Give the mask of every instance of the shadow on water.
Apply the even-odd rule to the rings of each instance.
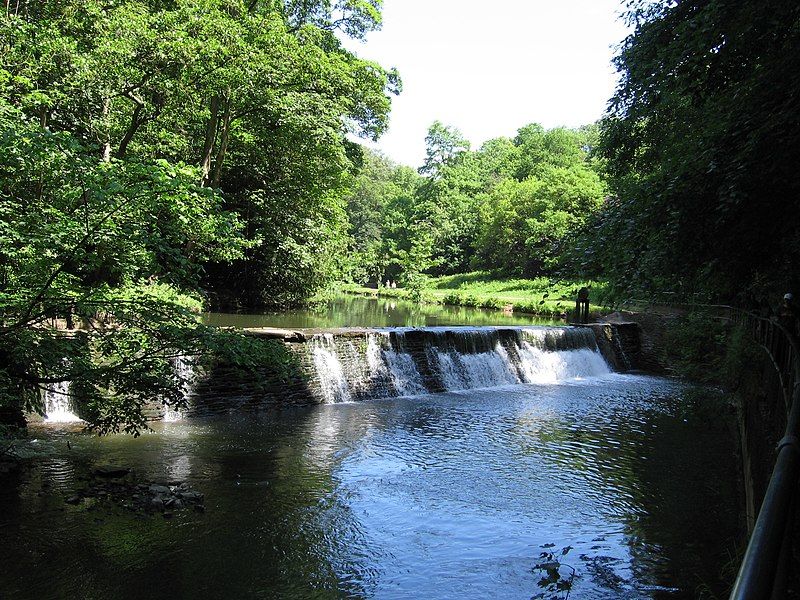
[[[170,598],[190,596],[253,598],[441,598],[472,597],[531,598],[541,590],[535,565],[540,553],[551,545],[572,548],[564,561],[577,570],[571,598],[693,598],[701,583],[719,595],[725,590],[718,576],[725,559],[726,542],[739,534],[732,440],[726,431],[681,412],[683,386],[650,377],[610,376],[565,384],[520,386],[367,402],[284,409],[158,425],[155,432],[136,439],[120,436],[102,438],[45,427],[33,431],[40,454],[18,479],[0,487],[0,543],[5,555],[0,597],[29,598]],[[206,494],[206,513],[179,511],[171,518],[131,513],[108,502],[67,506],[63,499],[86,483],[82,479],[92,466],[108,463],[133,465],[140,481],[186,481]]]

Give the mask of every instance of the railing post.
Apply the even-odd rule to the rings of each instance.
[[[797,506],[795,495],[800,474],[800,379],[800,366],[795,335],[797,328],[797,312],[791,304],[791,294],[784,298],[784,308],[778,322],[748,315],[754,337],[769,354],[784,386],[787,386],[785,397],[788,402],[785,434],[778,444],[775,463],[763,501],[731,594],[731,600],[745,600],[776,599],[784,597],[789,556],[793,540],[789,533]]]

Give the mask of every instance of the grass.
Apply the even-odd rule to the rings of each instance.
[[[421,296],[422,303],[427,303],[495,309],[552,317],[569,315],[574,310],[577,293],[581,287],[589,287],[593,312],[604,310],[603,298],[606,287],[604,282],[571,280],[556,280],[545,277],[530,279],[511,279],[498,277],[487,270],[428,279],[422,287]],[[343,292],[385,297],[411,299],[411,291],[401,288],[394,289],[382,288],[377,289],[363,287],[355,284],[345,284],[342,288]]]

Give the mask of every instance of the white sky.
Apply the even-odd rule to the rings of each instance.
[[[436,119],[460,129],[476,149],[487,139],[503,136],[512,137],[521,126],[535,121],[548,128],[562,125],[572,127],[590,123],[601,117],[618,79],[610,62],[615,48],[628,33],[619,16],[623,8],[620,0],[384,0],[383,30],[371,33],[365,43],[347,41],[347,46],[363,58],[375,61],[385,67],[397,67],[403,80],[403,93],[394,98],[389,129],[375,146],[396,162],[416,167],[421,164],[425,153],[424,139],[429,125]]]

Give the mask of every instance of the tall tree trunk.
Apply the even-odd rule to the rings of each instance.
[[[215,95],[211,98],[210,107],[210,115],[206,127],[206,132],[203,150],[200,164],[202,172],[202,184],[207,186],[209,176],[211,169],[212,153],[217,133],[218,117],[220,98]]]
[[[128,128],[120,143],[117,156],[121,159],[126,155],[128,145],[133,138],[138,129],[145,120],[141,115],[144,104],[142,101],[130,94],[129,96],[135,104],[135,105]]]
[[[104,133],[105,139],[103,145],[103,162],[110,162],[111,156],[110,123],[109,125],[110,109],[111,102],[109,98],[103,98],[102,111]]]
[[[211,186],[215,188],[219,186],[223,162],[225,157],[229,140],[231,117],[231,102],[230,95],[226,95],[224,102],[225,103],[220,133],[220,142],[214,163],[214,171]]]

